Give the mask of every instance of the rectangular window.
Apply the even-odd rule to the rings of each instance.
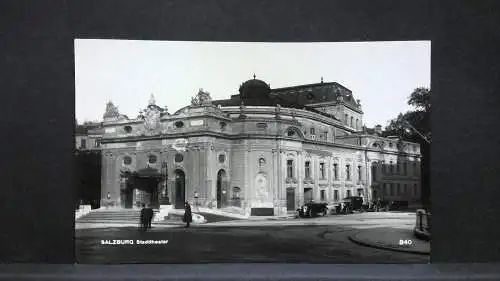
[[[101,141],[100,139],[96,139],[95,142],[95,147],[100,147]]]
[[[287,160],[287,177],[289,178],[293,178],[293,160]]]
[[[389,194],[389,189],[388,184],[384,184],[383,187],[383,194],[384,196],[388,196]]]
[[[373,165],[372,168],[372,181],[376,181],[377,171],[377,166]]]
[[[328,141],[328,132],[324,132],[324,140],[327,141]]]
[[[391,196],[395,196],[396,194],[395,187],[394,183],[391,183],[390,186],[390,194]]]
[[[311,177],[310,172],[310,161],[306,161],[305,164],[305,178],[309,178]]]
[[[415,197],[419,196],[418,195],[417,183],[416,185],[415,183],[413,187],[414,191],[413,189],[414,197]]]
[[[333,164],[334,168],[334,179],[337,180],[338,180],[338,164],[336,163]]]
[[[398,163],[400,162],[396,163],[396,173],[398,173],[399,175],[400,171],[400,163]]]
[[[326,178],[325,175],[325,163],[320,163],[320,171],[321,179],[325,179]]]
[[[339,199],[339,191],[338,190],[334,190],[334,201],[338,201]]]
[[[362,166],[358,166],[358,180],[361,181],[362,179]]]
[[[404,175],[406,176],[407,175],[407,171],[408,165],[407,167],[407,162],[404,162],[403,166],[404,164],[403,170],[404,168]]]
[[[403,192],[406,196],[407,192],[407,184],[404,184],[403,188]]]
[[[320,190],[320,201],[326,201],[326,191],[324,190]]]
[[[389,170],[390,168],[390,174],[393,174],[393,163],[391,160],[390,162],[389,166],[390,164]]]
[[[346,165],[346,180],[351,180],[351,176],[350,165],[348,165],[350,164]]]
[[[81,148],[85,149],[86,147],[86,139],[81,139],[80,144],[80,148]]]
[[[398,182],[397,187],[397,194],[398,196],[402,195],[402,192],[400,184]]]
[[[351,197],[351,190],[347,190],[346,195],[346,197]]]
[[[413,175],[416,175],[417,173],[417,163],[415,162],[413,162]]]
[[[311,135],[315,135],[315,128],[310,128],[310,133]]]

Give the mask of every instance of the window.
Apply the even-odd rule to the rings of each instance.
[[[225,154],[220,154],[218,157],[219,164],[220,163],[224,163],[226,159]]]
[[[351,115],[350,122],[350,127],[353,127],[353,118]]]
[[[359,129],[359,119],[356,119],[356,129]]]
[[[289,136],[290,137],[295,135],[295,132],[294,131],[290,129],[290,130],[287,131],[287,136]]]
[[[293,178],[293,160],[287,160],[287,177],[289,178]]]
[[[132,158],[129,156],[125,156],[123,159],[123,163],[126,165],[130,165],[132,162]]]
[[[334,170],[334,179],[337,180],[338,180],[338,164],[336,163],[333,164]]]
[[[403,194],[405,194],[406,196],[407,192],[407,184],[404,184],[403,187]]]
[[[398,173],[399,175],[400,171],[400,163],[398,163],[400,162],[396,163],[396,173]]]
[[[338,201],[339,199],[339,191],[338,190],[334,190],[334,201]]]
[[[100,147],[101,143],[101,139],[96,139],[95,142],[95,147]]]
[[[80,148],[85,149],[86,147],[86,139],[81,139],[80,144]]]
[[[361,181],[362,179],[362,166],[359,165],[358,168],[358,180]]]
[[[310,170],[310,161],[306,161],[305,164],[305,176],[306,178],[310,178],[311,177]]]
[[[126,133],[130,133],[132,131],[132,127],[130,126],[126,126],[125,125],[124,130]]]
[[[404,172],[405,177],[407,174],[407,162],[404,162],[403,166]]]
[[[390,186],[390,196],[395,196],[396,194],[395,187],[394,183],[391,183]]]
[[[415,161],[413,163],[413,175],[416,175],[417,173],[417,165]]]
[[[382,172],[385,174],[387,170],[386,166],[384,161],[381,162],[382,166]]]
[[[178,128],[183,128],[184,127],[184,123],[182,121],[178,121],[175,123],[175,127]]]
[[[388,184],[384,184],[383,187],[384,185],[383,194],[384,196],[388,196],[389,194],[389,188]]]
[[[350,166],[349,164],[347,165],[346,166],[346,180],[350,180],[351,179],[351,175]]]
[[[376,181],[377,173],[377,167],[376,165],[372,165],[372,181]]]
[[[389,166],[390,170],[391,175],[393,172],[393,163],[394,162],[390,161],[390,168]]]
[[[413,187],[414,190],[413,191],[415,197],[419,196],[418,195],[418,193],[417,184],[414,184]]]
[[[346,197],[351,197],[351,190],[347,190],[346,193]]]
[[[326,191],[324,190],[320,190],[320,201],[326,201]]]
[[[315,128],[310,128],[310,133],[311,135],[315,135]]]
[[[392,148],[393,147],[393,143],[391,142],[389,142],[389,147]]]
[[[326,178],[325,173],[325,163],[320,163],[320,171],[321,179],[325,179]]]
[[[363,189],[359,188],[358,190],[357,188],[357,193],[359,197],[363,197],[363,192],[364,194]]]
[[[183,155],[181,154],[176,154],[174,158],[174,161],[177,163],[179,163],[183,161]]]
[[[324,132],[324,140],[327,141],[328,139],[328,132]]]
[[[225,130],[227,126],[227,123],[225,122],[220,122],[220,126],[221,130]]]
[[[397,186],[397,194],[398,196],[402,195],[403,192],[402,192],[400,183],[398,183]]]
[[[152,164],[156,163],[157,161],[157,156],[155,155],[149,155],[148,160],[149,163]]]
[[[345,123],[347,126],[348,122],[348,114],[345,114]]]

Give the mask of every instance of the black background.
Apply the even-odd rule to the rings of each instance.
[[[13,0],[0,2],[0,110],[2,117],[0,123],[0,219],[3,225],[0,234],[0,262],[74,263],[74,227],[73,202],[74,195],[73,143],[75,99],[74,64],[74,38],[107,38],[145,40],[238,41],[353,41],[432,40],[432,118],[431,191],[433,207],[432,263],[500,261],[500,225],[499,126],[499,91],[498,40],[500,36],[498,1],[400,1],[353,0],[337,1],[319,0],[313,1],[283,0],[271,1],[205,0],[183,1],[143,1],[121,0],[95,1],[29,1]]]

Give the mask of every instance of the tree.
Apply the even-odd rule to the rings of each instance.
[[[418,143],[420,144],[422,158],[421,159],[421,174],[422,178],[421,191],[421,200],[427,210],[430,208],[430,140],[431,139],[430,124],[431,94],[432,94],[430,89],[420,87],[415,89],[410,95],[408,99],[408,105],[413,106],[415,110],[411,110],[405,113],[401,113],[394,119],[388,122],[388,124],[382,133],[382,136],[399,136],[403,140]]]

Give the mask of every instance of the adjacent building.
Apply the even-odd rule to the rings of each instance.
[[[247,215],[282,215],[311,200],[335,204],[350,196],[361,196],[366,203],[378,199],[418,202],[420,197],[420,144],[402,141],[397,138],[383,138],[379,136],[380,127],[374,131],[364,128],[362,106],[350,90],[337,83],[321,83],[273,89],[269,85],[255,77],[240,85],[239,93],[224,100],[212,100],[208,92],[200,90],[189,105],[173,113],[169,113],[167,108],[158,106],[152,96],[146,108],[134,119],[121,114],[113,103],[108,102],[102,123],[88,132],[86,137],[77,135],[77,144],[94,145],[102,150],[102,200],[124,208],[130,208],[143,203],[150,203],[154,206],[167,205],[182,208],[185,201],[201,206],[241,212]]]

